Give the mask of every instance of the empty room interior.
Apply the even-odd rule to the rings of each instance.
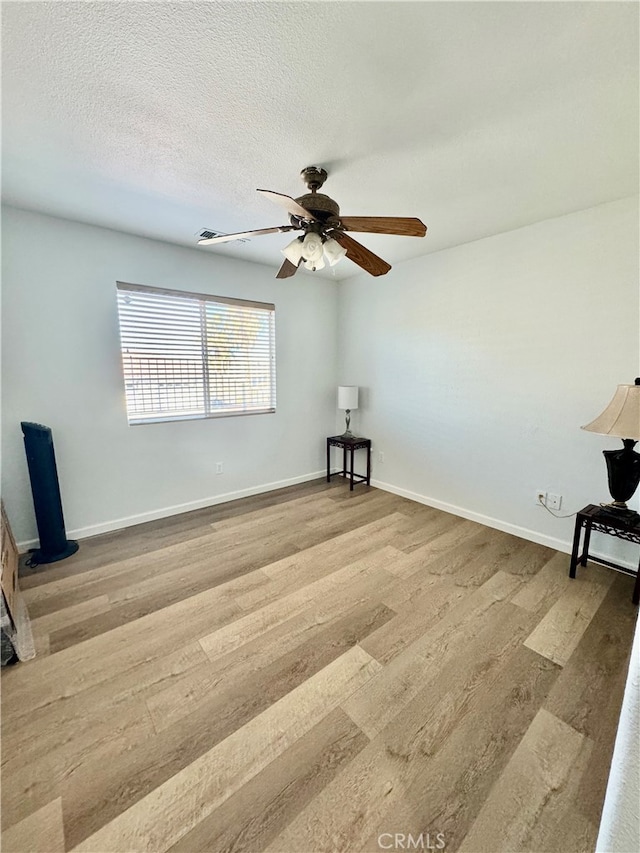
[[[639,10],[638,2],[64,2],[2,3],[2,679],[2,850],[6,853],[347,853],[414,850],[483,853],[629,853],[640,849],[640,641],[636,636],[640,575],[640,441]]]

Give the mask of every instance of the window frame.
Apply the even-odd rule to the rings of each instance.
[[[155,423],[163,423],[267,414],[274,414],[276,410],[276,350],[275,327],[275,304],[241,298],[215,295],[182,290],[116,281],[116,302],[121,362],[121,374],[124,386],[125,410],[129,427]],[[268,347],[269,367],[269,388],[270,406],[259,408],[239,409],[231,411],[216,411],[211,407],[210,388],[210,367],[212,359],[205,337],[206,327],[202,322],[200,328],[200,342],[202,349],[202,378],[203,412],[173,414],[169,411],[161,415],[130,414],[127,387],[127,372],[125,366],[125,348],[120,310],[120,297],[121,293],[138,293],[179,298],[197,302],[202,316],[203,304],[210,303],[245,308],[250,308],[269,313]]]

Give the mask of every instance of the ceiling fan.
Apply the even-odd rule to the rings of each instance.
[[[205,238],[198,241],[198,245],[211,245],[259,235],[292,231],[303,231],[302,235],[294,239],[282,252],[286,257],[275,278],[287,278],[294,275],[301,264],[310,270],[322,269],[326,258],[332,266],[345,256],[373,276],[385,275],[391,268],[388,263],[351,237],[345,232],[363,232],[405,236],[424,237],[427,229],[420,219],[399,217],[341,217],[338,204],[328,196],[318,192],[328,177],[326,170],[311,165],[302,170],[301,177],[310,192],[296,199],[276,192],[258,189],[258,192],[280,205],[288,212],[291,224]]]

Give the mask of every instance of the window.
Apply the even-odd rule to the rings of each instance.
[[[135,285],[118,282],[118,305],[125,390],[129,424],[271,412],[275,412],[275,306],[271,304]]]

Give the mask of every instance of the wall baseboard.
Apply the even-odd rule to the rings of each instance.
[[[323,470],[288,479],[261,485],[185,503],[67,531],[68,539],[81,539],[192,511],[275,490],[325,477],[327,472]],[[572,542],[554,537],[442,501],[372,478],[371,485],[377,488],[420,503],[548,547],[563,553],[570,554]],[[38,538],[17,543],[18,549],[21,553],[38,546]],[[637,570],[637,564],[629,560],[618,558],[619,563],[629,569]],[[593,556],[607,559],[607,555],[594,551]]]
[[[429,497],[377,480],[371,479],[371,485],[380,489],[464,518],[536,543],[570,555],[572,550],[572,542],[551,536],[470,510]],[[615,558],[620,565],[636,571],[638,567],[637,563],[621,558]],[[597,558],[612,559],[597,551],[590,551],[590,556]]]
[[[243,498],[276,490],[312,480],[326,477],[326,469],[275,482],[264,484],[168,507],[75,529],[67,530],[68,539],[82,539],[155,520],[172,516]],[[34,539],[17,543],[18,549],[21,553],[38,546],[39,540]]]

